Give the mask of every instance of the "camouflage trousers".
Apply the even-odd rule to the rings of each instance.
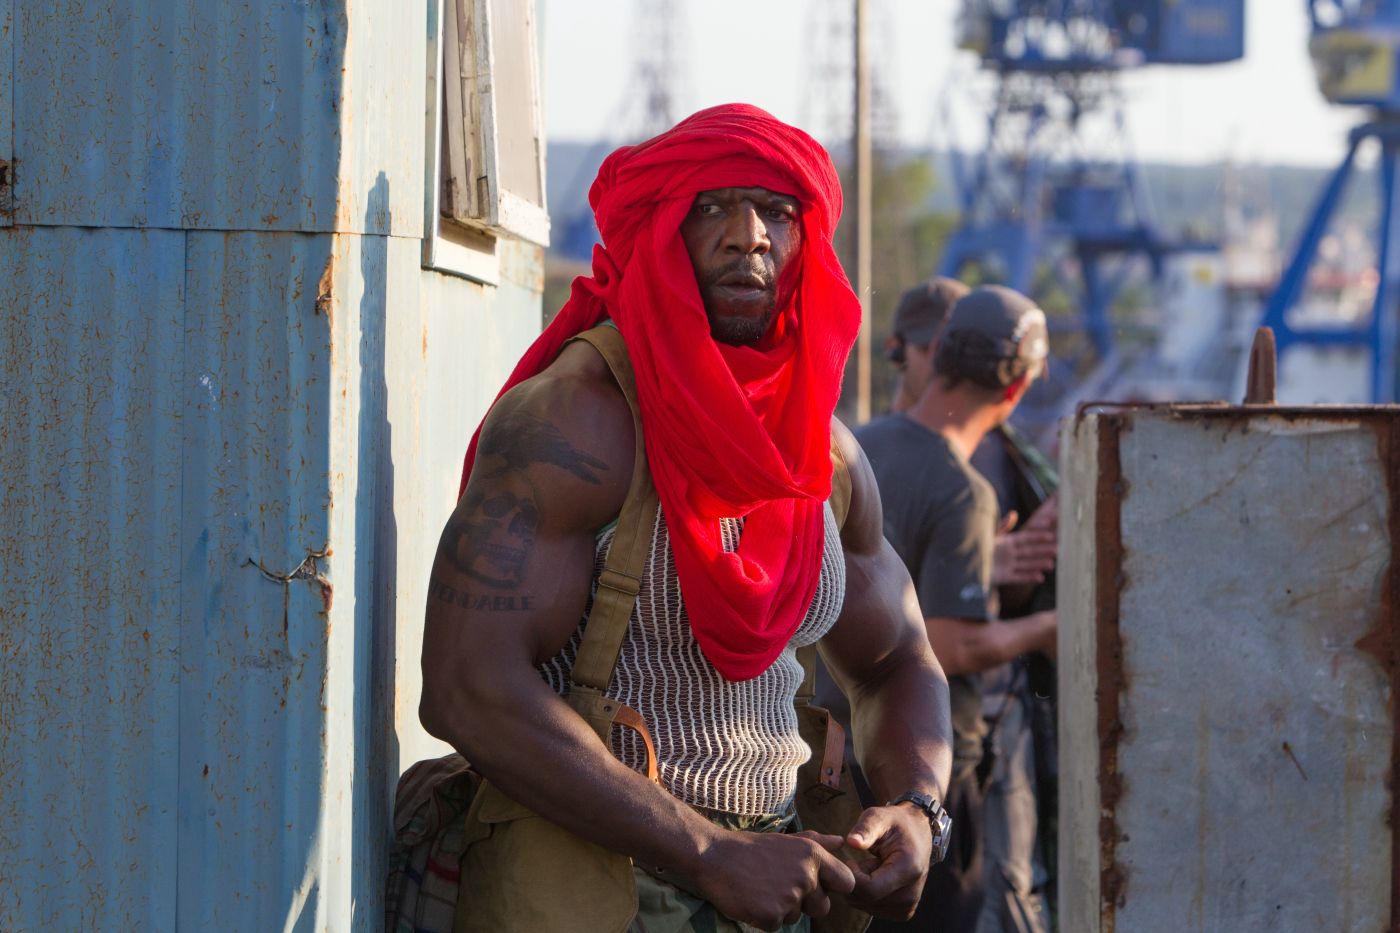
[[[638,912],[629,927],[628,933],[757,933],[757,928],[725,918],[708,902],[658,878],[640,868],[634,868],[638,897]],[[726,814],[709,814],[713,822],[730,829],[757,832],[787,832],[795,822],[795,816],[742,817]],[[779,933],[810,933],[810,918],[802,916],[797,923],[782,927]]]

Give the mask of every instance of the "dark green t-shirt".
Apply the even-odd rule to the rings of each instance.
[[[908,568],[925,618],[938,616],[982,621],[992,617],[990,577],[998,511],[996,495],[989,483],[940,435],[900,414],[874,420],[854,432],[873,468],[883,506],[885,535]],[[973,769],[982,755],[981,742],[986,727],[981,715],[980,682],[975,673],[949,677],[952,720],[955,736],[955,769]]]

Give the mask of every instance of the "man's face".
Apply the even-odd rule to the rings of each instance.
[[[801,244],[800,206],[795,198],[758,187],[716,189],[699,193],[680,230],[691,260],[714,340],[733,345],[753,344],[767,333],[792,284],[782,275],[798,252]]]
[[[887,354],[899,375],[899,382],[894,405],[895,411],[903,411],[917,402],[934,376],[932,363],[936,342],[923,347],[909,343],[899,336],[892,336],[887,346]]]

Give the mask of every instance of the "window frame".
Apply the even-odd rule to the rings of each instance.
[[[549,240],[549,220],[545,193],[544,140],[537,35],[538,16],[535,0],[512,0],[531,27],[528,60],[522,64],[533,86],[530,120],[536,145],[534,165],[541,201],[538,205],[500,185],[498,133],[493,86],[501,77],[496,68],[490,0],[429,0],[429,15],[425,181],[423,267],[488,284],[498,284],[497,239],[508,236],[547,247]],[[443,172],[450,170],[443,155],[453,108],[480,117],[476,133],[461,140],[468,146],[479,136],[480,185],[468,185],[473,203],[470,217],[451,218],[443,215]],[[448,36],[456,32],[456,23],[446,20],[458,4],[468,4],[474,27],[474,36],[478,75],[484,78],[475,89],[474,100],[448,101]]]

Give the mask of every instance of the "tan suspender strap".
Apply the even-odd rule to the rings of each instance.
[[[615,327],[600,326],[576,336],[592,345],[606,362],[629,405],[634,424],[635,443],[633,476],[626,500],[619,515],[605,565],[600,574],[589,617],[571,675],[568,703],[589,723],[605,744],[609,744],[613,724],[632,729],[641,737],[647,752],[647,777],[654,782],[659,778],[654,744],[643,718],[634,710],[606,696],[641,586],[659,505],[647,463],[633,372],[623,339]]]
[[[830,449],[833,469],[830,502],[838,527],[843,527],[849,512],[852,495],[852,480],[845,456],[835,438],[833,436]]]
[[[605,360],[627,401],[633,417],[635,438],[634,469],[630,488],[618,519],[571,678],[572,684],[605,692],[611,680],[622,642],[630,622],[648,557],[658,508],[658,500],[647,464],[641,420],[636,396],[633,372],[623,339],[614,326],[598,326],[575,337],[591,344]]]

